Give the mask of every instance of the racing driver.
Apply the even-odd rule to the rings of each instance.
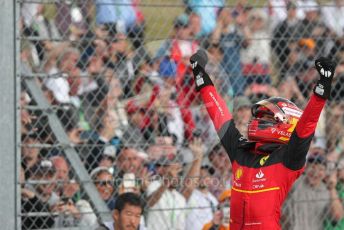
[[[217,92],[210,78],[205,69],[208,59],[206,52],[199,49],[190,59],[196,87],[219,135],[222,144],[227,152],[232,164],[233,180],[230,214],[230,230],[247,229],[262,229],[277,230],[281,229],[280,222],[281,207],[289,191],[296,180],[304,171],[307,153],[317,125],[320,114],[330,96],[331,84],[335,70],[335,63],[327,58],[321,57],[315,61],[315,67],[320,75],[308,102],[303,111],[290,101],[279,97],[274,97],[260,101],[252,106],[252,119],[249,123],[247,139],[242,136],[237,129],[231,114],[227,108],[224,101]]]

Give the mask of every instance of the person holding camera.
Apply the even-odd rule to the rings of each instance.
[[[218,200],[219,202],[218,209],[214,214],[212,221],[208,223],[203,226],[202,230],[229,230],[230,218],[230,207],[229,207],[231,196],[231,190],[229,189],[230,190],[226,190],[219,196]]]

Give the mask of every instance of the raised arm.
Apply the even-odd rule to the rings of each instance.
[[[201,97],[204,104],[219,136],[222,144],[226,150],[232,161],[234,152],[234,150],[239,139],[241,135],[235,127],[233,119],[231,114],[226,106],[226,103],[218,93],[213,84],[209,76],[205,70],[205,66],[208,60],[206,52],[202,50],[198,50],[195,54],[191,56],[190,61],[192,66],[196,87],[196,91],[200,92]]]
[[[331,85],[335,70],[335,63],[327,58],[320,58],[315,61],[315,67],[319,73],[320,77],[314,89],[314,93],[309,100],[290,140],[288,147],[288,152],[285,163],[287,167],[296,170],[302,168],[304,165],[306,160],[306,156],[320,116],[322,110],[326,104],[326,100],[330,97],[331,89]]]

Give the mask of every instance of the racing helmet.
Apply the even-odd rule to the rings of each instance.
[[[303,112],[300,108],[297,107],[294,103],[289,100],[279,97],[271,97],[271,98],[262,100],[253,105],[251,109],[252,114],[252,118],[248,125],[248,137],[249,141],[258,142],[269,142],[286,144],[289,140],[293,131]],[[261,119],[265,114],[271,115],[273,119]]]

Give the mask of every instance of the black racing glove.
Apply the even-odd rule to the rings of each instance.
[[[208,61],[208,58],[206,52],[203,50],[198,50],[197,52],[190,57],[190,61],[192,69],[194,75],[194,79],[196,86],[196,91],[200,91],[200,89],[208,85],[213,85],[213,83],[210,78],[208,74],[205,71],[205,67]]]
[[[336,66],[335,62],[334,62],[329,59],[324,57],[320,57],[319,59],[315,60],[315,66],[320,76],[320,78],[314,88],[314,93],[319,96],[325,99],[329,99],[331,91],[331,85],[335,71]]]

